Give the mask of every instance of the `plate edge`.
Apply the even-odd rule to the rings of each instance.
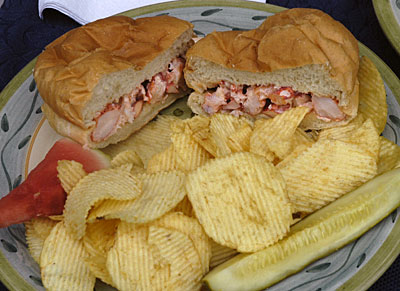
[[[183,1],[172,1],[156,4],[149,5],[142,7],[123,12],[117,15],[123,15],[131,17],[139,16],[144,14],[153,13],[158,11],[162,11],[168,9],[172,9],[190,7],[219,6],[232,7],[244,8],[256,10],[264,11],[272,13],[277,13],[287,9],[287,8],[275,5],[270,4],[251,1],[235,0],[187,0]]]
[[[391,4],[390,6],[389,0],[373,0],[373,6],[380,25],[386,36],[395,50],[400,56],[400,23],[398,23],[392,11]]]
[[[1,111],[11,97],[21,85],[32,73],[37,57],[36,57],[30,61],[27,65],[18,72],[4,88],[1,92],[0,95],[0,111]]]

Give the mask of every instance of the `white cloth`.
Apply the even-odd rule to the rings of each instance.
[[[44,9],[49,8],[57,10],[73,19],[82,25],[96,20],[102,18],[117,14],[129,10],[148,5],[171,1],[169,0],[38,0],[38,5],[39,15],[42,19]],[[254,0],[252,1],[265,3],[265,0]]]

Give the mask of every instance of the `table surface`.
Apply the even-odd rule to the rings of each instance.
[[[61,13],[50,9],[45,9],[43,21],[38,16],[37,0],[5,0],[0,10],[0,92],[9,81],[30,61],[38,55],[46,45],[62,34],[80,25]],[[379,25],[371,0],[269,0],[265,2],[289,8],[299,7],[320,9],[329,14],[334,18],[342,23],[354,34],[356,38],[367,46],[373,51],[400,77],[400,57],[390,44]],[[400,258],[397,258],[390,268],[368,290],[400,290]],[[0,291],[7,289],[0,283]]]

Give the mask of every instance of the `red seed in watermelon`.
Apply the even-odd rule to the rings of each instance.
[[[29,174],[24,182],[4,197],[0,199],[0,228],[27,221],[35,217],[42,216],[58,215],[63,212],[66,195],[57,176],[57,164],[59,160],[73,160],[82,164],[85,171],[89,173],[98,170],[109,167],[110,161],[108,157],[98,150],[86,149],[79,144],[67,138],[64,138],[57,141],[48,152],[45,157]]]

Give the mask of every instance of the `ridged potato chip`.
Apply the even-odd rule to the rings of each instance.
[[[365,117],[360,114],[358,114],[355,118],[345,125],[324,129],[322,129],[319,133],[318,138],[319,140],[324,139],[334,139],[339,140],[348,139],[354,131],[360,127],[361,127],[365,120]]]
[[[172,286],[166,290],[180,290],[184,291],[189,290],[200,290],[202,277],[205,273],[202,269],[202,265],[197,251],[191,239],[186,235],[181,232],[161,227],[151,226],[149,228],[148,242],[151,247],[152,251],[160,256],[168,263],[170,271],[170,275],[168,279],[168,285]]]
[[[283,160],[279,161],[276,165],[277,169],[280,169],[284,167],[294,159],[298,157],[301,153],[308,149],[312,144],[312,143],[308,144],[303,144],[299,145],[292,150]]]
[[[380,145],[380,141],[379,134],[372,120],[368,118],[358,129],[354,131],[352,135],[345,141],[353,143],[358,145],[361,147],[373,157],[377,160],[379,155]]]
[[[193,170],[202,165],[212,157],[205,149],[196,142],[190,134],[186,133],[174,133],[171,137],[175,154],[176,162],[177,169],[185,172]]]
[[[360,124],[360,120],[363,120],[362,116],[359,120],[358,117],[349,124],[342,127],[335,128],[331,128],[321,132],[320,139],[337,139],[343,141],[352,143],[358,145],[367,151],[372,156],[377,160],[378,158],[380,145],[379,134],[372,120],[368,118]],[[328,132],[328,134],[325,133]]]
[[[44,242],[50,233],[52,228],[58,223],[54,221],[47,218],[42,217],[38,217],[30,220],[30,221],[25,222],[25,230],[26,240],[28,247],[30,253],[34,260],[38,263],[40,262],[40,257],[43,247]]]
[[[107,255],[108,252],[114,244],[115,238],[115,234],[120,220],[101,220],[88,225],[85,235],[82,240],[84,246],[88,256],[85,262],[94,276],[100,279],[104,282],[110,285],[114,285],[113,284],[111,277],[106,267]]]
[[[176,161],[175,149],[174,148],[172,144],[168,147],[168,148],[161,152],[154,155],[153,156],[148,162],[146,172],[149,173],[154,173],[158,172],[163,171],[177,170],[178,168]]]
[[[106,265],[108,271],[111,276],[114,283],[118,290],[167,290],[168,284],[168,267],[167,263],[163,261],[161,257],[153,254],[150,246],[147,241],[148,235],[148,226],[144,225],[140,226],[132,223],[121,222],[118,227],[114,245],[108,253]]]
[[[32,221],[24,222],[25,226],[25,232],[26,244],[27,242],[29,252],[34,260],[38,263],[40,262],[40,257],[43,246],[44,240],[42,240],[40,236],[36,233],[31,222]]]
[[[212,254],[210,262],[210,268],[213,268],[219,265],[228,260],[239,253],[236,250],[223,246],[211,240],[211,246]]]
[[[143,162],[138,154],[133,150],[125,150],[121,152],[120,152],[112,158],[111,163],[111,167],[116,167],[120,166],[124,164],[130,164],[143,168],[144,166]]]
[[[294,212],[301,212],[310,213],[318,209],[348,192],[356,188],[376,175],[377,171],[376,159],[369,154],[366,150],[358,145],[337,140],[322,139],[318,141],[294,158],[287,162],[284,166],[279,168],[286,181],[289,197],[294,207]]]
[[[35,232],[44,240],[47,238],[53,228],[57,223],[57,222],[52,220],[45,217],[38,217],[31,220],[30,221],[33,227]]]
[[[188,121],[179,119],[180,120],[176,120],[170,123],[170,128],[172,133],[182,133],[191,134],[192,132],[188,126],[187,127],[187,122]]]
[[[310,109],[306,107],[295,107],[271,119],[260,119],[255,122],[255,126],[250,141],[250,152],[256,153],[265,157],[270,161],[272,161],[275,154],[275,156],[282,160],[292,149],[294,141],[293,137],[299,125]]]
[[[177,117],[164,115],[158,115],[156,119],[148,124],[139,131],[130,136],[129,138],[114,145],[111,145],[101,150],[112,157],[120,152],[133,149],[141,158],[146,169],[149,160],[153,155],[162,151],[168,147],[171,143],[170,136],[171,134],[170,123],[176,120],[180,120]]]
[[[178,203],[184,199],[186,192],[184,188],[185,174],[179,171],[171,171],[169,172],[159,172],[155,174],[144,174],[138,176],[142,185],[142,193],[135,199],[123,201],[108,199],[103,201],[97,205],[95,205],[88,215],[87,222],[92,222],[99,218],[104,218],[109,219],[118,218],[128,222],[143,223],[157,219],[167,212],[176,207]]]
[[[244,123],[241,127],[231,134],[227,139],[227,145],[231,151],[232,153],[244,151],[249,151],[250,149],[250,139],[253,130],[251,125],[250,124]]]
[[[274,166],[262,157],[251,153],[242,152],[213,160],[188,175],[186,186],[189,198],[195,211],[196,216],[206,232],[215,242],[242,252],[254,252],[274,243],[280,239],[288,232],[292,217],[291,206],[286,191],[286,186],[282,176]]]
[[[135,199],[127,200],[119,200],[108,199],[100,201],[93,206],[89,212],[89,213],[86,220],[87,223],[92,223],[98,220],[102,220],[105,218],[109,218],[116,213],[117,213],[129,210],[134,200]]]
[[[61,213],[61,215],[56,215],[48,216],[48,218],[54,221],[61,221],[65,218],[64,217]]]
[[[315,142],[314,138],[308,135],[305,131],[300,128],[297,128],[294,135],[293,136],[293,146],[291,152],[286,155],[282,160],[275,160],[274,163],[278,169],[283,167],[291,160],[295,158],[308,148]]]
[[[44,244],[40,259],[40,264],[42,280],[44,287],[48,290],[93,290],[95,283],[95,276],[91,274],[90,269],[85,265],[85,260],[88,256],[81,241],[74,239],[68,232],[63,222],[59,222],[52,230],[46,239]]]
[[[124,200],[135,199],[142,193],[141,189],[142,187],[140,179],[132,175],[130,172],[131,167],[124,165],[117,168],[105,169],[94,172],[89,174],[79,181],[77,185],[73,189],[67,199],[65,204],[64,215],[66,227],[73,237],[79,239],[83,237],[86,227],[86,218],[90,209],[94,206],[96,202],[107,199]]]
[[[125,203],[125,202],[120,201],[126,208],[122,210],[122,207],[118,208],[118,212],[106,215],[105,218],[118,218],[126,222],[139,223],[146,223],[155,220],[171,210],[181,201],[182,201],[186,194],[184,184],[186,176],[183,172],[177,171],[171,171],[169,172],[160,172],[153,174],[144,174],[139,177],[142,184],[142,194],[135,199]]]
[[[379,134],[382,133],[385,127],[387,119],[387,112],[386,93],[383,80],[378,70],[372,61],[368,57],[364,56],[361,59],[358,74],[359,84],[360,82],[359,91],[359,105],[358,112],[367,118],[371,118],[373,121],[377,129]]]
[[[381,136],[380,139],[380,148],[378,160],[378,174],[381,174],[390,170],[396,167],[400,161],[400,146],[385,138],[385,137]]]
[[[72,160],[59,160],[58,162],[57,169],[58,175],[57,175],[60,181],[63,188],[67,194],[69,194],[74,186],[78,183],[80,179],[87,175],[87,174],[83,168],[82,164]]]
[[[244,138],[250,137],[252,129],[252,123],[248,119],[244,118],[236,117],[232,115],[228,114],[219,114],[213,114],[210,118],[210,123],[209,127],[212,141],[216,146],[217,150],[216,157],[222,157],[229,154],[240,151],[244,148],[249,149],[249,141]]]
[[[180,232],[165,228],[148,225],[138,225],[130,223],[121,222],[118,228],[116,238],[115,244],[110,250],[107,257],[107,267],[112,277],[113,281],[119,290],[196,290],[200,285],[200,280],[202,275],[200,259],[192,242],[187,236]]]
[[[292,147],[293,149],[300,145],[310,145],[316,141],[313,136],[309,134],[302,129],[301,128],[297,128],[293,136],[293,141]]]
[[[174,213],[170,213],[165,215],[160,219],[153,222],[151,226],[156,226],[174,230],[182,233],[189,237],[193,243],[196,250],[199,256],[202,265],[202,269],[204,274],[209,271],[209,266],[211,255],[211,247],[210,240],[197,220],[197,219],[189,217],[182,213],[176,212]]]
[[[190,130],[190,132],[195,141],[197,142],[207,151],[214,157],[217,156],[217,147],[212,139],[210,129],[209,127],[211,120],[209,116],[199,115],[192,118],[185,120],[184,121]]]

